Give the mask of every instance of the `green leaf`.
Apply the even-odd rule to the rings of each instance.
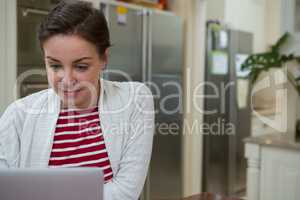
[[[276,43],[276,44],[271,47],[271,51],[274,52],[279,52],[280,50],[280,49],[284,43],[286,43],[290,36],[290,35],[287,31]]]
[[[261,73],[261,72],[270,70],[272,68],[280,68],[284,67],[284,63],[295,60],[296,61],[300,64],[300,56],[296,56],[293,54],[283,54],[280,52],[280,48],[286,43],[290,36],[291,35],[287,32],[277,41],[275,45],[272,46],[270,51],[265,52],[251,55],[242,63],[241,68],[243,70],[250,70],[249,77],[252,83],[254,83],[258,78]],[[300,78],[299,76],[298,78],[294,79],[295,78],[289,79],[290,81],[298,91],[300,96],[300,83],[298,85],[298,82],[300,82]]]
[[[256,83],[255,82],[258,78],[262,71],[262,70],[263,69],[254,67],[253,69],[252,67],[252,71],[249,73],[249,77],[252,83]]]

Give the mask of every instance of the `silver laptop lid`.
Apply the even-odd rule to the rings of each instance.
[[[3,200],[103,200],[103,174],[100,168],[49,168],[44,169],[0,169],[0,199]]]

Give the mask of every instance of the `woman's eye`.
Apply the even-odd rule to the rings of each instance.
[[[76,69],[81,70],[79,71],[84,71],[88,69],[88,65],[84,65],[80,64],[82,65],[76,65]]]
[[[59,70],[62,66],[58,64],[50,64],[50,68],[52,68],[54,70]]]

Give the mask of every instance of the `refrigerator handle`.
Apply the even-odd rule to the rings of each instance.
[[[151,34],[150,14],[148,10],[144,9],[143,8],[142,15],[142,65],[142,80],[149,88],[151,85],[150,83],[151,79],[151,75],[149,72],[149,68],[151,68],[151,40],[152,35]],[[151,166],[149,166],[149,170],[147,175],[142,193],[139,200],[150,200],[150,174],[150,170]]]
[[[148,38],[147,29],[148,23],[147,10],[143,9],[142,14],[142,47],[142,80],[143,82],[147,82],[148,81],[147,78],[147,39],[148,41],[147,36]]]
[[[26,17],[30,14],[36,15],[40,15],[47,16],[49,13],[49,11],[37,9],[30,8],[26,8],[22,10],[22,16],[25,17]]]
[[[147,25],[148,31],[147,43],[148,41],[147,50],[147,71],[146,69],[147,77],[147,81],[151,82],[152,80],[152,30],[152,18],[153,12],[149,10],[147,14],[148,16],[148,21]]]

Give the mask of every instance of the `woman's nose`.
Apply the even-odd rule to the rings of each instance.
[[[64,73],[62,79],[62,83],[65,89],[66,88],[70,88],[74,87],[76,83],[76,79],[75,79],[71,70],[68,70],[64,71]]]

